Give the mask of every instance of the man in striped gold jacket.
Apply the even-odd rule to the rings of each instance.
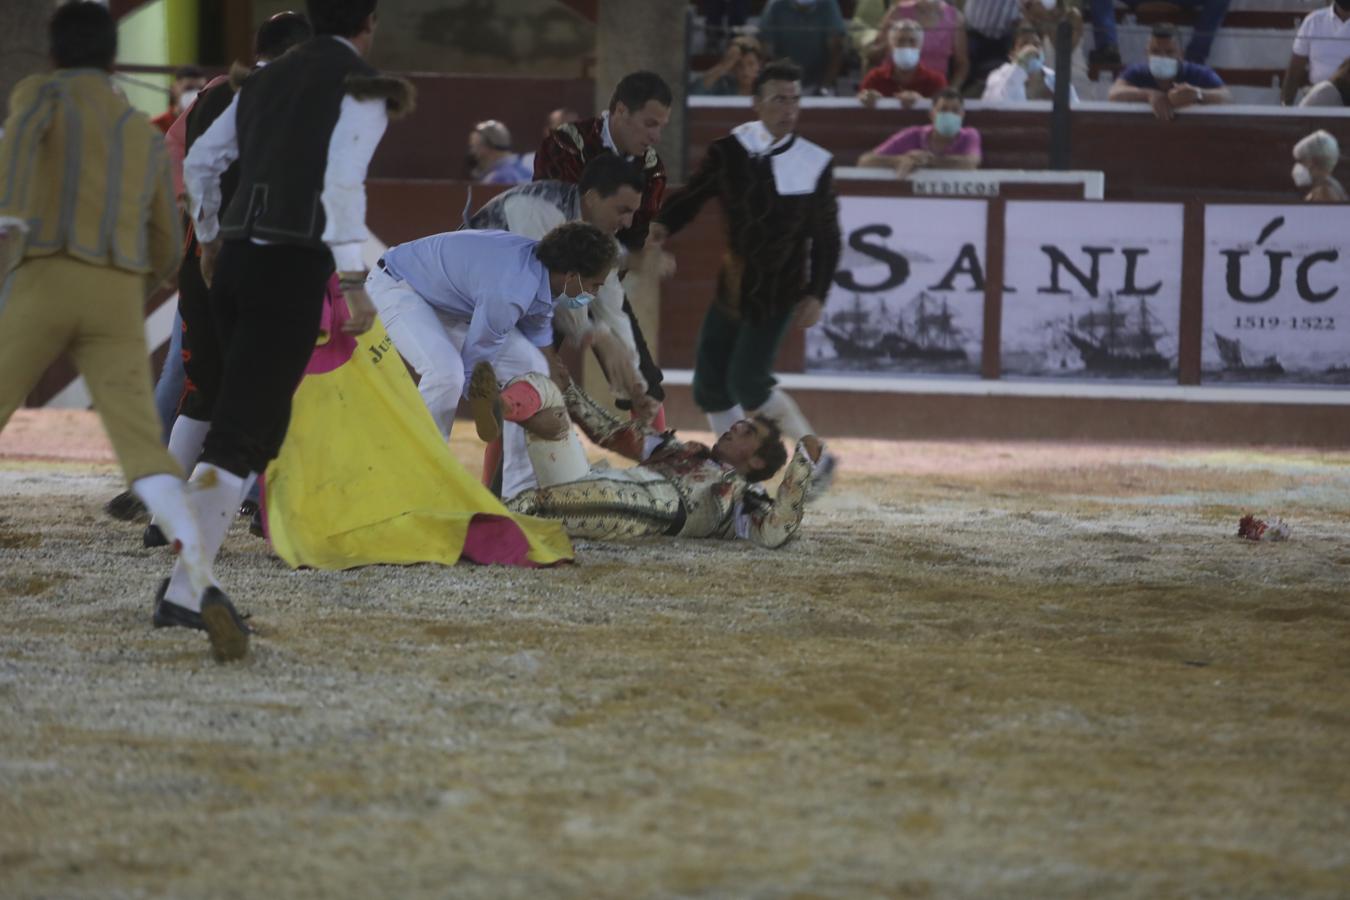
[[[237,614],[215,582],[179,469],[160,442],[160,428],[153,404],[143,313],[145,297],[167,279],[178,264],[181,240],[166,155],[160,134],[113,89],[109,76],[116,53],[116,27],[107,9],[94,1],[63,4],[53,15],[49,29],[54,72],[27,77],[14,88],[0,146],[0,404],[0,430],[60,353],[68,352],[84,377],[130,487],[153,513],[191,573],[192,588],[202,600],[201,612],[177,624],[212,631],[211,620],[237,622]]]

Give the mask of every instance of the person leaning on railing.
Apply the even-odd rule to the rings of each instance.
[[[1231,94],[1217,74],[1207,66],[1182,60],[1180,44],[1175,28],[1169,25],[1154,26],[1148,45],[1146,63],[1137,63],[1125,69],[1111,88],[1108,100],[1114,102],[1147,102],[1160,120],[1167,121],[1173,118],[1176,110],[1195,105],[1213,105],[1233,102]]]
[[[1341,184],[1332,174],[1339,160],[1339,145],[1334,136],[1324,130],[1318,130],[1299,141],[1292,150],[1295,162],[1292,172],[1293,183],[1300,188],[1311,188],[1304,198],[1305,202],[1345,202],[1350,198]]]
[[[888,35],[889,53],[882,63],[869,71],[862,81],[858,98],[863,105],[871,109],[881,97],[897,97],[904,108],[908,108],[921,99],[930,99],[948,86],[944,74],[923,64],[920,49],[924,42],[924,29],[912,20],[902,20],[891,27]]]
[[[953,87],[961,88],[969,74],[970,64],[964,15],[954,6],[942,0],[902,0],[889,8],[881,19],[870,45],[864,49],[864,62],[868,65],[875,65],[882,62],[889,51],[888,38],[895,26],[906,21],[916,22],[921,28],[921,65],[941,74]],[[875,5],[863,0],[855,11],[855,19],[861,14],[869,14],[871,10],[864,10],[864,6]]]
[[[898,132],[869,152],[862,154],[857,164],[862,167],[892,168],[901,179],[918,169],[931,168],[969,170],[978,168],[981,161],[981,143],[978,131],[972,127],[962,127],[964,106],[960,92],[948,87],[935,98],[930,113],[932,124],[925,126],[911,126]]]
[[[1329,79],[1315,84],[1300,103],[1299,107],[1350,107],[1350,57],[1346,57]]]

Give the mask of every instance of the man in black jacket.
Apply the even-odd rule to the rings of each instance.
[[[360,334],[372,325],[376,313],[365,291],[361,247],[368,235],[364,222],[366,169],[392,114],[405,111],[411,102],[411,86],[382,76],[366,62],[376,26],[375,0],[309,0],[306,7],[316,36],[247,78],[231,103],[195,142],[185,161],[184,176],[201,251],[201,272],[210,289],[209,307],[223,363],[221,383],[201,457],[190,482],[194,506],[210,549],[216,552],[248,486],[280,449],[289,422],[291,401],[317,339],[326,285],[336,265],[351,317],[343,330]],[[231,607],[226,615],[215,607],[199,612],[219,660],[240,658],[247,652],[249,629]],[[186,619],[199,610],[176,566],[158,607]],[[237,158],[238,176],[232,199],[222,210],[221,177]]]
[[[775,421],[786,436],[796,441],[815,432],[790,397],[777,386],[771,370],[783,339],[793,325],[807,328],[818,322],[839,258],[841,241],[832,178],[832,157],[827,151],[794,133],[800,110],[800,68],[783,60],[765,66],[755,81],[754,107],[759,119],[745,123],[711,144],[699,168],[684,186],[667,197],[651,228],[651,239],[661,241],[691,222],[707,200],[720,199],[727,224],[728,252],[719,275],[717,293],[702,326],[698,342],[693,387],[695,401],[707,413],[714,434],[723,434],[736,422],[758,413]],[[818,489],[823,489],[832,477],[836,459],[826,452],[814,478]]]
[[[187,224],[188,240],[178,274],[178,303],[182,327],[180,356],[165,358],[162,380],[172,366],[181,369],[178,380],[184,387],[169,434],[168,450],[185,472],[191,472],[200,455],[221,383],[223,361],[209,306],[209,290],[201,274],[199,244],[190,219]],[[202,92],[187,112],[184,145],[189,152],[196,141],[233,102],[234,96],[252,70],[236,63],[227,79],[218,79]],[[311,38],[312,30],[303,15],[285,11],[268,19],[258,30],[255,40],[255,70],[272,62],[291,48]],[[237,161],[220,176],[221,206],[228,206],[238,179]],[[144,531],[143,542],[146,547],[162,546],[168,543],[158,525],[152,522]],[[172,607],[157,609],[153,619],[157,627],[185,624],[171,617]]]

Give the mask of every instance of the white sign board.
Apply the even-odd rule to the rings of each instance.
[[[808,372],[976,373],[980,371],[985,279],[986,202],[975,200],[943,200],[846,196],[839,199],[843,251],[821,322],[806,333],[806,367]]]
[[[1001,348],[1002,370],[1005,375],[1174,380],[1177,373],[1182,261],[1183,206],[1179,204],[1101,203],[1034,201],[1009,201],[1006,206],[1005,263]]]
[[[1205,214],[1205,269],[1201,363],[1204,382],[1280,382],[1314,384],[1350,384],[1350,210],[1341,205],[1252,205],[1207,206]]]

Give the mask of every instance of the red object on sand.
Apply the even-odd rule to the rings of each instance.
[[[1238,536],[1253,541],[1259,541],[1267,528],[1267,523],[1251,514],[1247,514],[1240,519],[1238,530]]]

